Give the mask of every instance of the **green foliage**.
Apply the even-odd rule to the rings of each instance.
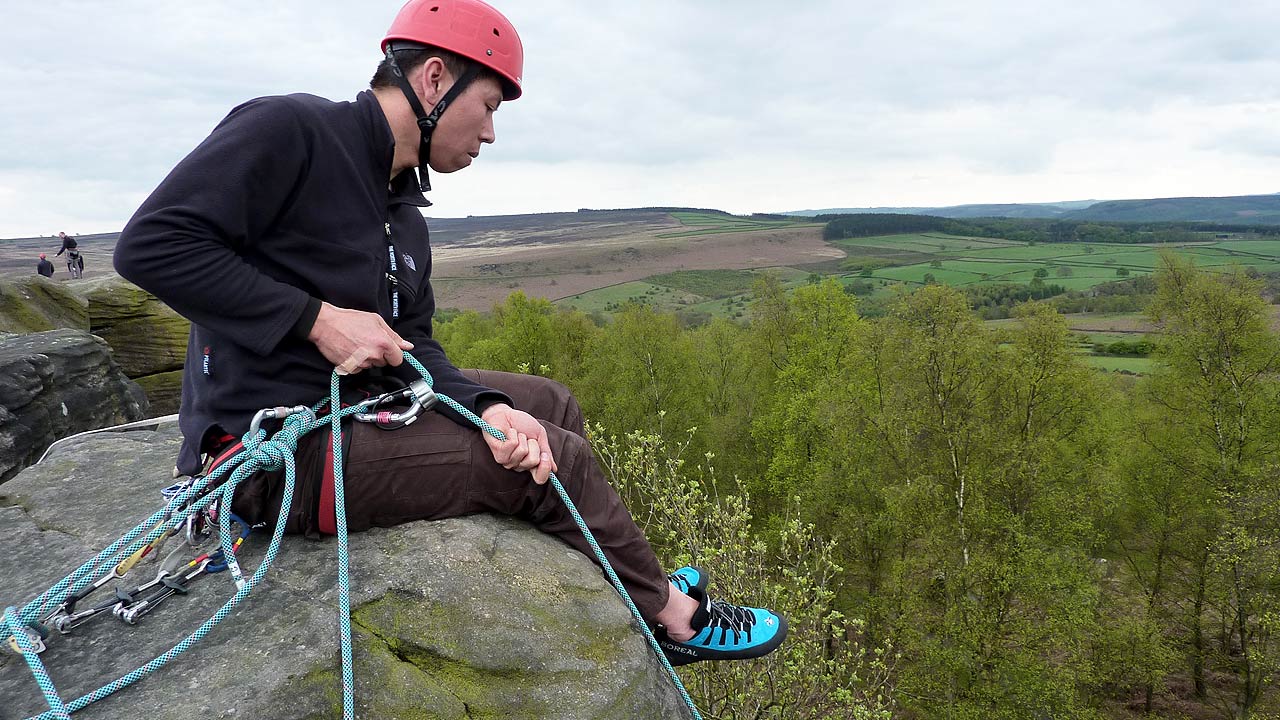
[[[889,214],[820,215],[813,219],[825,223],[824,238],[830,240],[902,233],[937,232],[955,235],[1006,239],[1032,243],[1041,242],[1170,243],[1201,239],[1206,232],[1280,235],[1280,227],[1218,223],[1176,222],[1147,222],[1141,223],[1022,218],[987,218],[955,219],[918,215]]]
[[[1207,271],[1171,255],[1158,260],[1156,272],[1034,302],[1054,288],[1043,281],[960,289],[939,285],[856,294],[837,281],[757,276],[739,322],[720,318],[692,328],[650,307],[627,304],[608,325],[516,295],[487,315],[464,313],[438,325],[437,335],[459,363],[545,372],[573,387],[596,429],[598,451],[635,516],[670,566],[693,559],[711,569],[714,590],[732,600],[774,606],[792,618],[793,640],[767,661],[689,667],[683,671],[711,717],[922,718],[1275,717],[1280,705],[1280,342],[1271,329],[1261,278],[1230,268]],[[1113,358],[1080,355],[1080,340],[1055,310],[1148,305],[1159,332],[1137,340],[1092,335]],[[1087,365],[1136,363],[1151,372],[1140,380],[1098,372]],[[996,307],[1014,318],[994,331],[978,315]],[[1049,260],[1031,256],[1022,261],[1027,277]],[[920,236],[912,242],[953,244],[957,238]]]
[[[657,313],[646,305],[628,305],[617,314],[612,322],[593,336],[580,356],[592,360],[583,367],[579,398],[589,415],[615,428],[650,431],[661,434],[694,427],[704,409],[696,403],[697,389],[687,382],[695,365],[690,337],[684,333],[674,315]]]
[[[857,296],[865,296],[873,294],[877,287],[871,282],[859,279],[855,279],[845,284],[844,287],[845,292]]]
[[[1133,580],[1147,597],[1145,621],[1157,625],[1193,682],[1197,696],[1228,706],[1235,717],[1247,717],[1258,710],[1266,689],[1280,673],[1280,647],[1266,620],[1280,605],[1280,529],[1277,525],[1276,500],[1280,495],[1274,464],[1279,447],[1276,418],[1280,415],[1280,341],[1270,332],[1259,282],[1237,272],[1210,276],[1168,253],[1162,259],[1151,317],[1164,330],[1157,358],[1161,363],[1142,388],[1151,403],[1141,407],[1135,450],[1123,476],[1129,487],[1119,520],[1119,551],[1133,569]],[[1210,671],[1230,673],[1234,682],[1221,689],[1208,681]]]
[[[583,371],[583,362],[588,344],[599,331],[584,314],[574,311],[557,309],[545,299],[530,299],[520,292],[514,292],[488,316],[466,312],[437,328],[435,334],[455,363],[462,367],[476,367],[522,373],[527,369],[565,381],[579,377]]]
[[[1155,349],[1155,344],[1147,339],[1132,341],[1117,341],[1109,343],[1095,343],[1093,347],[1095,353],[1118,356],[1124,356],[1145,357],[1150,356]]]
[[[971,306],[982,319],[1000,319],[1012,317],[1017,306],[1030,300],[1040,300],[1062,295],[1068,291],[1059,285],[1034,282],[1026,285],[1013,283],[996,283],[964,287],[963,291]]]
[[[1086,419],[1093,377],[1075,363],[1064,322],[1046,306],[1027,306],[1022,324],[1004,349],[975,321],[962,294],[950,288],[928,287],[901,299],[867,345],[865,366],[877,369],[860,404],[873,443],[863,457],[874,464],[862,482],[875,484],[894,533],[881,533],[888,542],[875,553],[882,557],[877,592],[888,596],[883,619],[906,654],[919,660],[903,670],[901,687],[917,710],[931,716],[945,711],[957,717],[1081,716],[1087,714],[1091,660],[1070,638],[1092,625],[1095,596],[1085,544],[1091,533],[1091,491],[1067,469],[1092,460]],[[876,512],[859,523],[872,524]]]
[[[945,231],[949,221],[942,218],[927,216],[896,214],[861,214],[838,216],[830,219],[819,216],[815,220],[826,221],[823,236],[826,240],[906,233],[937,231]]]
[[[692,468],[681,457],[689,446],[673,447],[656,435],[632,433],[623,438],[605,435],[593,427],[593,445],[619,492],[635,507],[646,509],[637,518],[668,567],[693,562],[708,572],[718,597],[770,607],[788,617],[789,638],[780,650],[758,661],[692,665],[680,672],[704,715],[715,718],[888,720],[893,717],[892,680],[898,657],[889,645],[869,646],[857,640],[862,624],[834,609],[833,581],[840,569],[834,562],[835,542],[819,537],[814,526],[799,519],[793,507],[785,512],[773,541],[765,542],[753,527],[752,497],[742,486],[720,479],[709,455]]]

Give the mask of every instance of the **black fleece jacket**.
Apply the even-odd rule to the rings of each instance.
[[[402,172],[388,185],[394,148],[393,135],[373,94],[366,90],[352,102],[335,102],[304,94],[259,98],[235,108],[194,151],[179,163],[134,215],[122,233],[113,256],[117,271],[192,321],[183,380],[180,425],[185,439],[178,460],[178,470],[190,474],[200,471],[202,444],[210,431],[243,435],[256,411],[269,406],[311,405],[327,396],[332,366],[307,338],[323,300],[341,308],[377,312],[415,348],[411,352],[433,376],[436,389],[477,413],[495,402],[512,402],[506,395],[474,383],[461,374],[432,337],[433,294],[430,282],[431,256],[427,226],[419,208],[427,205],[412,169]],[[392,308],[390,248],[394,249],[399,308]],[[405,364],[386,371],[408,381],[418,374]],[[365,371],[343,382],[360,383],[376,372]]]

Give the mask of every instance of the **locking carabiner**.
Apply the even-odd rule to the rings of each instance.
[[[432,408],[438,399],[431,387],[423,380],[419,379],[411,382],[408,387],[381,395],[363,403],[367,411],[353,413],[354,420],[373,424],[383,430],[392,430],[407,426],[415,421],[421,413]],[[399,413],[380,408],[384,406],[407,400],[410,406]]]

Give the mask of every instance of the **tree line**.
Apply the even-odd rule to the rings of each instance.
[[[1133,223],[1027,218],[994,218],[956,219],[922,215],[869,213],[842,215],[821,215],[814,218],[815,222],[825,222],[823,237],[828,241],[851,238],[910,233],[936,232],[962,236],[983,237],[1035,243],[1089,242],[1106,243],[1171,243],[1203,240],[1206,232],[1272,237],[1280,234],[1280,227],[1188,222],[1157,222]]]
[[[1045,300],[1017,304],[1014,327],[995,330],[981,322],[963,291],[935,284],[898,297],[880,318],[863,317],[856,298],[831,279],[784,292],[775,280],[759,281],[748,322],[717,320],[692,329],[643,305],[629,305],[606,323],[515,293],[490,314],[463,313],[437,325],[437,335],[459,365],[540,373],[570,385],[590,418],[598,454],[668,563],[699,562],[729,599],[768,601],[793,618],[793,640],[761,665],[692,666],[682,671],[708,715],[724,718],[931,718],[1274,717],[1280,710],[1280,427],[1280,341],[1269,327],[1261,282],[1241,272],[1207,275],[1169,255],[1151,281],[1148,312],[1161,330],[1153,374],[1136,380],[1091,370],[1082,364],[1065,321]]]

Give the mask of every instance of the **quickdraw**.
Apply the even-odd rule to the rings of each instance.
[[[188,584],[202,575],[220,572],[227,568],[223,550],[219,549],[211,553],[206,552],[182,565],[182,555],[189,551],[187,547],[178,547],[166,557],[153,580],[127,590],[117,585],[113,597],[83,610],[77,610],[77,604],[114,579],[122,579],[129,570],[118,565],[87,588],[69,597],[42,619],[42,624],[65,635],[96,617],[107,612],[130,625],[136,624],[138,618],[150,612],[161,602],[174,594],[186,594]],[[232,514],[231,523],[241,529],[232,550],[237,552],[251,531],[250,525]],[[212,535],[210,531],[203,534],[202,542]],[[154,542],[143,549],[159,547]],[[161,541],[173,535],[160,535]],[[142,553],[135,553],[130,559],[139,557]]]

